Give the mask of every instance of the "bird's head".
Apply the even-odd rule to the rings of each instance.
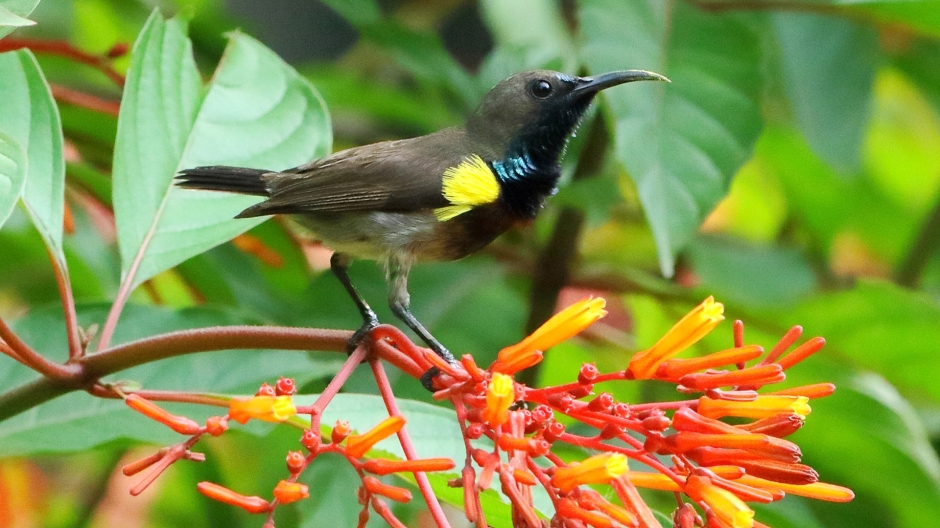
[[[581,117],[599,91],[624,83],[645,80],[669,80],[662,75],[642,70],[617,71],[591,77],[579,77],[548,70],[533,70],[516,74],[501,82],[488,92],[475,112],[467,122],[468,133],[496,156],[510,156],[522,149],[549,162],[557,162],[569,137],[574,131]]]

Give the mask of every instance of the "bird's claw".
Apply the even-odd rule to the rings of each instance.
[[[352,354],[362,341],[369,336],[372,330],[379,326],[379,322],[377,318],[373,317],[364,321],[361,327],[356,330],[352,336],[348,341],[346,346],[348,354]]]

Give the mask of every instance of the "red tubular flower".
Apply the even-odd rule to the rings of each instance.
[[[300,472],[305,468],[307,463],[306,458],[300,451],[293,451],[288,453],[286,460],[287,468],[292,475],[295,475]]]
[[[772,364],[770,365],[757,366],[738,370],[689,374],[681,377],[678,383],[693,390],[703,390],[713,388],[744,385],[758,387],[783,381],[786,377],[780,365]]]
[[[346,451],[348,455],[354,458],[359,458],[366,454],[372,447],[380,441],[394,434],[397,434],[405,424],[405,419],[400,416],[393,416],[384,420],[369,431],[360,435],[355,435],[348,437],[346,445]]]
[[[602,453],[584,460],[580,463],[572,463],[571,465],[557,468],[552,478],[552,484],[558,488],[562,493],[566,493],[578,486],[586,484],[606,483],[626,473],[628,469],[626,456],[618,453]]]
[[[732,493],[714,485],[709,477],[693,475],[689,477],[684,487],[684,491],[694,500],[705,503],[721,522],[733,528],[752,528],[754,513],[744,502]]]
[[[614,528],[614,521],[609,517],[600,513],[586,510],[579,506],[576,501],[569,499],[561,499],[557,505],[556,515],[561,519],[569,520],[570,519],[576,519],[581,521],[590,526],[597,528]]]
[[[386,503],[377,497],[373,497],[370,502],[374,510],[393,528],[407,528],[393,513]]]
[[[454,461],[446,458],[438,458],[407,460],[391,460],[379,458],[375,458],[366,461],[363,465],[364,470],[380,476],[401,472],[426,472],[447,471],[453,469],[455,465]]]
[[[836,386],[831,383],[819,383],[810,385],[795,387],[767,393],[769,395],[778,395],[801,396],[811,399],[814,399],[828,396],[835,392]]]
[[[251,418],[274,423],[285,421],[296,414],[296,409],[289,396],[270,396],[265,395],[248,398],[233,398],[229,403],[229,417],[242,424],[247,423]]]
[[[724,319],[723,312],[723,304],[715,302],[713,297],[708,297],[705,301],[692,310],[677,323],[656,343],[649,349],[636,353],[631,360],[628,369],[635,379],[648,379],[654,377],[659,366],[664,362],[672,358],[700,340]]]
[[[375,477],[369,476],[363,477],[363,485],[369,493],[386,497],[397,502],[404,503],[409,502],[412,498],[411,492],[407,489],[385,484]]]
[[[595,509],[600,511],[618,523],[624,526],[636,526],[638,522],[636,516],[631,513],[624,508],[610,503],[594,490],[586,489],[580,494],[579,503],[590,509]]]
[[[254,514],[265,513],[269,511],[271,507],[269,502],[258,496],[244,496],[217,484],[209,482],[201,482],[197,484],[197,490],[204,495],[212,499],[244,509],[250,513]]]
[[[804,417],[794,413],[781,413],[746,424],[738,425],[740,429],[750,432],[764,434],[776,437],[785,437],[800,429],[805,422]]]
[[[288,504],[309,497],[309,491],[308,486],[295,482],[285,480],[281,480],[275,488],[273,494],[280,504]]]
[[[685,375],[713,368],[742,363],[761,356],[764,351],[762,347],[754,345],[749,345],[743,347],[730,349],[695,358],[685,359],[677,358],[666,361],[657,368],[656,377],[661,379],[676,380]]]
[[[518,344],[502,349],[499,353],[497,359],[490,367],[490,371],[511,374],[538,363],[542,358],[542,352],[576,335],[608,313],[604,310],[605,300],[601,298],[588,298],[575,303],[556,314]]]
[[[132,393],[125,397],[125,403],[131,408],[144,415],[169,427],[180,434],[191,435],[195,434],[200,431],[200,427],[198,423],[186,417],[182,416],[173,415],[157,405],[137,394]]]
[[[814,337],[801,345],[776,362],[779,365],[785,370],[793,366],[822,349],[825,344],[825,340],[821,337]]]
[[[635,486],[626,477],[633,474],[633,472],[627,472],[626,474],[612,481],[611,483],[617,495],[624,507],[637,518],[638,524],[641,528],[661,528],[660,524],[651,510],[640,495]]]

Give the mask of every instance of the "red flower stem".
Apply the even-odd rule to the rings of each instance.
[[[420,378],[427,369],[422,369],[415,360],[400,350],[396,348],[390,343],[384,340],[376,340],[373,345],[375,351],[381,358],[396,366],[407,374],[417,379]]]
[[[27,38],[19,38],[14,37],[4,39],[0,44],[0,52],[26,48],[36,53],[56,55],[70,59],[76,62],[88,65],[96,69],[105,75],[119,87],[123,87],[125,80],[124,76],[119,73],[110,66],[108,58],[91,54],[80,50],[72,46],[69,42],[60,40],[46,40]]]
[[[81,369],[78,365],[64,365],[49,361],[22,341],[6,324],[1,318],[0,321],[0,337],[15,354],[20,362],[46,377],[60,382],[70,380],[80,373]]]
[[[79,332],[79,328],[73,293],[68,274],[61,268],[60,264],[51,251],[49,251],[48,255],[50,259],[58,287],[63,308],[64,317],[66,328],[69,352],[69,359],[74,360],[82,356],[84,353]]]
[[[536,393],[540,394],[549,395],[567,392],[576,389],[581,389],[584,385],[578,382],[569,383],[569,384],[533,389],[527,389],[526,394]],[[626,371],[618,371],[610,373],[598,375],[590,384],[594,384],[609,381],[623,380],[626,379]]]
[[[351,374],[367,355],[367,351],[365,343],[360,343],[350,356],[346,360],[343,365],[317,399],[311,406],[298,408],[298,413],[310,414],[312,420],[318,421],[323,412],[348,379]]]
[[[595,449],[612,452],[617,452],[638,460],[647,454],[641,449],[635,450],[603,443],[598,437],[585,437],[565,432],[560,435],[559,440],[569,444],[581,447]]]
[[[438,500],[434,493],[427,476],[424,472],[413,472],[420,491],[425,500],[432,517],[439,528],[451,528]],[[381,362],[372,358],[369,363],[386,407],[390,416],[402,416],[386,373]],[[419,458],[407,431],[407,427],[402,427],[397,434],[407,460],[414,460]]]

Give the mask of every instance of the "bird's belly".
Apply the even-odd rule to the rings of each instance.
[[[446,221],[439,221],[431,211],[392,212],[382,211],[309,214],[299,215],[300,222],[311,230],[330,249],[356,257],[382,261],[394,254],[405,255],[421,260],[458,260],[480,250],[519,220],[495,205],[479,207]]]
[[[435,229],[437,221],[431,212],[389,212],[376,211],[302,215],[299,220],[308,228],[330,249],[357,257],[383,261],[391,253],[408,253],[420,258],[440,260],[447,257],[435,253]]]

